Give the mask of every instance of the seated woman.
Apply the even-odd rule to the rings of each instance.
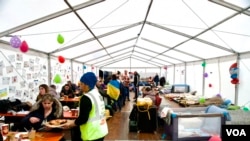
[[[32,129],[32,128],[36,130],[36,131],[45,130],[51,130],[43,125],[48,121],[59,118],[62,118],[63,113],[63,109],[61,104],[53,95],[49,94],[44,94],[42,98],[32,106],[32,107],[29,114],[24,117],[21,121],[21,126],[26,130],[19,129],[23,131]]]
[[[43,84],[39,85],[39,94],[37,95],[36,102],[39,101],[44,94],[49,93],[49,86],[46,84]]]
[[[65,94],[66,95],[70,98],[74,98],[74,93],[69,84],[65,84],[62,88],[61,93],[60,91],[60,95],[62,98]]]

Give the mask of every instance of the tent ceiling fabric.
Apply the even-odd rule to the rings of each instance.
[[[138,66],[143,67],[161,67],[166,65],[170,65],[231,55],[250,51],[250,32],[249,28],[250,22],[250,0],[153,0],[68,0],[45,0],[41,1],[27,0],[22,1],[10,0],[2,0],[0,3],[0,42],[9,43],[11,36],[18,35],[22,40],[26,40],[30,48],[48,54],[55,56],[61,55],[68,59],[99,67],[111,66],[128,67]],[[65,38],[65,44],[59,44],[56,39],[59,33]]]

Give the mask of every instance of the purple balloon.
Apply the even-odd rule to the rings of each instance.
[[[221,94],[216,94],[217,97],[221,97]]]
[[[21,41],[17,36],[13,36],[10,40],[10,45],[15,48],[19,48],[20,47],[22,42]]]
[[[204,77],[208,77],[208,73],[204,73]]]

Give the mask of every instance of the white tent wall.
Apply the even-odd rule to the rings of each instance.
[[[239,105],[243,105],[249,101],[250,99],[248,83],[245,82],[250,78],[249,71],[249,53],[241,55],[239,63],[239,77],[240,83],[239,85],[235,85],[231,83],[231,75],[229,69],[232,64],[237,62],[237,56],[232,56],[206,60],[206,64],[203,68],[202,61],[198,62],[187,63],[186,70],[186,82],[182,83],[177,83],[180,79],[179,75],[175,75],[174,82],[176,82],[171,84],[186,84],[190,85],[190,91],[197,91],[197,94],[207,97],[211,97],[219,94],[226,99],[230,99],[234,103]],[[169,72],[166,77],[169,78],[171,74]],[[206,78],[204,75],[205,72],[209,75]],[[181,67],[177,66],[175,69],[179,69]],[[173,68],[168,67],[168,71]],[[205,70],[203,74],[203,69]],[[177,71],[174,73],[178,73]]]
[[[219,92],[215,93],[214,92],[214,96],[216,94],[221,94],[222,97],[225,98],[229,99],[234,102],[236,100],[235,97],[236,94],[235,85],[231,83],[231,75],[229,71],[229,69],[232,64],[237,62],[237,57],[236,55],[234,56],[227,57],[221,58],[220,57],[217,61],[217,67],[213,69],[218,71],[218,77],[213,79],[214,82],[218,83],[217,90]],[[243,102],[238,102],[239,104],[243,104]],[[241,79],[240,77],[239,79]],[[240,70],[241,72],[241,69]]]
[[[166,81],[170,83],[168,84],[174,84],[174,74],[175,70],[174,72],[174,66],[167,66],[167,68],[166,72],[167,70],[166,75]]]
[[[51,57],[51,77],[51,84],[55,84],[57,87],[57,92],[60,92],[63,85],[67,83],[67,81],[71,81],[73,83],[78,84],[79,81],[84,72],[92,72],[92,71],[98,75],[97,71],[96,73],[96,68],[88,65],[83,65],[82,63],[70,61],[70,60],[67,59],[66,58],[64,63],[59,63],[57,58],[53,57]],[[62,79],[62,82],[58,84],[57,84],[52,80],[54,79],[56,74],[59,74]]]
[[[140,67],[122,68],[122,64],[116,63],[116,67],[113,63],[112,67],[103,67],[102,70],[111,71],[115,73],[119,71],[123,73],[125,69],[132,72],[136,71],[140,73],[142,77],[154,76],[157,72],[161,77],[163,73],[170,84],[186,84],[190,85],[190,90],[192,91],[196,90],[197,94],[209,97],[219,94],[224,98],[229,99],[233,102],[239,105],[243,105],[249,101],[250,101],[250,88],[248,85],[248,81],[250,78],[249,68],[250,64],[250,58],[249,60],[250,53],[245,53],[243,54],[239,54],[239,75],[240,85],[235,85],[231,83],[229,68],[233,63],[237,62],[237,55],[223,57],[205,60],[206,65],[202,66],[203,61],[199,61],[169,66],[165,69],[157,67],[144,68]],[[38,85],[42,83],[49,83],[50,78],[53,85],[53,79],[56,74],[60,75],[62,79],[61,84],[56,84],[58,88],[57,91],[60,91],[62,85],[66,83],[67,80],[71,80],[72,82],[77,83],[83,73],[92,71],[98,75],[99,68],[93,66],[85,65],[77,62],[73,62],[66,59],[64,63],[59,63],[56,57],[50,57],[50,67],[48,67],[48,56],[39,52],[31,51],[25,54],[5,44],[0,44],[1,50],[1,58],[0,58],[4,65],[2,68],[1,84],[3,84],[4,77],[5,75],[11,78],[15,75],[17,77],[18,82],[12,83],[8,85],[1,85],[1,89],[7,88],[8,97],[11,97],[22,90],[22,94],[17,97],[27,100],[34,100],[34,98],[38,93]],[[6,70],[4,70],[4,67],[8,67],[9,62],[13,65],[15,69],[19,68],[18,63],[21,63],[22,68],[25,63],[34,62],[34,70],[32,69],[32,65],[17,72],[7,74]],[[27,80],[27,84],[23,89],[20,83],[22,79]],[[23,61],[18,61],[16,57],[17,53],[23,55]],[[15,86],[16,91],[11,90],[11,94],[9,91],[12,87],[10,86]],[[8,61],[7,59],[13,59],[13,55],[15,61]],[[208,77],[204,77],[204,73],[208,73]],[[51,71],[51,77],[48,72],[48,71]],[[24,76],[18,76],[18,73]],[[24,69],[27,72],[23,72]]]
[[[78,84],[79,81],[83,73],[84,69],[84,65],[81,63],[76,62],[72,62],[73,64],[73,77],[71,81],[76,84]]]
[[[174,78],[174,84],[185,84],[186,82],[185,77],[186,76],[185,73],[186,68],[185,70],[185,64],[177,64],[179,65],[175,65],[175,69],[173,70],[175,71],[174,76],[175,80]]]
[[[9,46],[10,45],[1,44],[0,42],[0,49],[1,47],[0,54],[0,99],[11,98],[17,98],[23,101],[28,101],[32,103],[34,103],[37,96],[39,92],[38,86],[41,84],[45,83],[49,83],[48,76],[48,55],[37,52],[31,51],[25,54],[19,51],[19,49],[15,49]]]
[[[202,80],[203,74],[203,68],[201,66],[201,61],[196,61],[198,62],[187,63],[186,70],[186,84],[190,85],[190,91],[197,91],[197,94],[202,95],[203,93],[203,78]]]
[[[249,85],[250,75],[250,57],[249,59],[250,53],[246,54],[244,54],[240,55],[239,68],[240,68],[239,72],[239,76],[240,84],[238,86],[238,98],[239,104],[245,104],[250,101],[250,89]]]
[[[40,84],[55,84],[57,88],[57,92],[60,92],[63,85],[69,80],[75,83],[77,83],[82,75],[84,70],[86,72],[96,70],[91,68],[91,66],[86,66],[86,69],[84,69],[82,64],[77,62],[72,62],[67,59],[66,58],[64,63],[59,63],[58,58],[51,56],[49,61],[48,55],[44,54],[40,52],[30,50],[26,53],[23,53],[9,45],[4,44],[0,43],[0,76],[0,98],[4,98],[13,97],[20,99],[24,101],[28,101],[34,103],[37,96],[39,92],[38,88]],[[61,83],[56,83],[53,81],[57,73],[61,79]],[[9,70],[11,72],[6,72]],[[50,64],[50,67],[47,66]]]
[[[71,63],[70,61],[66,59],[64,63],[59,63],[58,59],[54,57],[51,57],[50,62],[51,63],[50,84],[52,84],[56,85],[56,91],[59,92],[60,92],[62,87],[67,81],[72,79],[71,74]],[[57,75],[61,78],[61,82],[59,83],[55,83],[54,80],[56,76]]]

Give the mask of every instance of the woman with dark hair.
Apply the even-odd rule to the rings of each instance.
[[[49,93],[49,86],[46,84],[42,84],[40,85],[39,86],[39,93],[36,99],[36,101],[39,101],[42,97],[44,94]]]
[[[71,88],[69,84],[65,84],[62,88],[62,89],[60,93],[61,98],[62,97],[66,95],[67,96],[70,98],[74,98],[74,92]]]

